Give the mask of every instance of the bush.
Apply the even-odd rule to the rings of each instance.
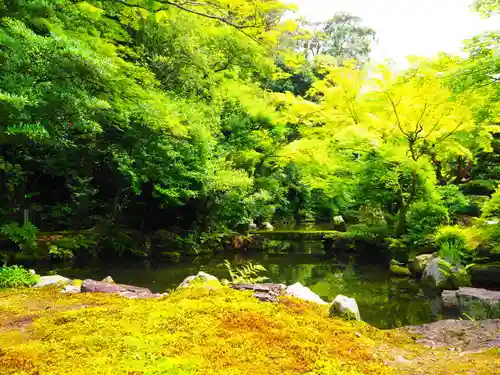
[[[454,214],[464,213],[468,212],[470,206],[470,202],[468,198],[461,192],[458,186],[454,185],[448,185],[437,188],[442,200],[442,204],[447,208],[450,215],[456,215]]]
[[[465,184],[461,185],[461,189],[465,194],[478,195],[490,195],[494,193],[496,187],[496,183],[491,180],[473,180]]]
[[[493,195],[491,199],[488,202],[487,201],[483,207],[483,213],[482,217],[487,218],[500,218],[500,187]]]
[[[36,247],[36,238],[37,228],[31,222],[26,222],[21,226],[14,222],[13,222],[2,225],[0,228],[0,232],[17,245],[18,245],[21,250],[28,249],[32,249]]]
[[[409,233],[414,236],[424,237],[435,232],[440,227],[449,223],[449,216],[447,208],[442,205],[424,201],[420,201],[412,205],[407,216],[407,224],[409,229]]]
[[[20,266],[12,266],[10,267],[4,267],[0,269],[0,288],[11,288],[28,287],[32,286],[36,284],[38,280],[38,276]]]
[[[453,244],[457,248],[458,248],[462,251],[468,249],[468,241],[466,232],[463,228],[456,226],[446,226],[440,228],[436,234],[434,241],[438,248],[441,248],[445,245],[449,245]]]

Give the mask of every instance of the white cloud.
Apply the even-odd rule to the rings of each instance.
[[[432,56],[439,52],[460,53],[463,40],[486,31],[500,28],[500,17],[485,20],[469,9],[473,0],[322,0],[295,0],[290,2],[299,6],[299,15],[312,20],[325,20],[338,12],[345,11],[360,17],[364,20],[364,24],[373,28],[377,31],[378,43],[373,49],[372,56],[373,61],[382,61],[388,58],[393,60],[399,65],[404,63],[405,57],[409,55]]]

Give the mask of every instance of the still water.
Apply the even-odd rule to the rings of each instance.
[[[405,278],[394,278],[389,274],[387,263],[369,259],[366,254],[360,255],[340,253],[335,255],[325,255],[318,244],[302,244],[298,247],[293,244],[284,246],[281,242],[281,250],[265,251],[248,254],[220,254],[186,259],[177,264],[148,261],[120,262],[110,262],[81,266],[77,265],[50,267],[52,271],[67,277],[83,279],[88,278],[99,280],[109,275],[118,283],[148,287],[155,292],[162,292],[176,288],[184,278],[201,270],[221,278],[229,278],[224,258],[236,264],[249,261],[263,265],[268,271],[262,275],[269,277],[269,282],[291,284],[298,282],[308,287],[326,301],[331,302],[339,293],[357,299],[363,321],[380,328],[392,328],[401,326],[427,323],[440,319],[438,298],[424,295],[418,281]],[[38,266],[37,272],[41,273],[48,272],[50,268]]]

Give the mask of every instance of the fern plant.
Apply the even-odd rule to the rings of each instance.
[[[39,279],[39,276],[30,271],[27,270],[22,267],[18,266],[12,266],[10,267],[6,267],[0,268],[0,288],[10,288],[29,287],[35,285]]]
[[[442,259],[438,259],[440,269],[443,274],[452,282],[454,287],[457,288],[463,286],[471,286],[471,279],[470,270],[475,264],[469,264],[463,267],[457,267],[457,263],[452,263],[446,260]]]
[[[30,222],[26,222],[21,226],[14,222],[13,222],[2,225],[0,228],[0,232],[13,242],[18,245],[20,249],[32,249],[36,247],[36,237],[37,229],[35,225]]]
[[[223,280],[223,283],[228,284],[253,284],[262,282],[268,280],[268,278],[264,276],[260,276],[259,273],[268,271],[262,266],[258,264],[254,264],[250,262],[239,267],[233,267],[229,261],[225,259],[224,264],[228,271],[231,281]]]

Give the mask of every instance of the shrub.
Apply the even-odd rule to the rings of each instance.
[[[32,286],[36,284],[38,280],[38,276],[20,266],[12,266],[10,267],[4,267],[0,269],[0,288],[11,288],[28,287]]]
[[[467,235],[466,231],[462,228],[458,226],[444,226],[439,229],[435,236],[434,241],[438,248],[440,248],[445,245],[453,245],[462,251],[468,249],[468,242]]]
[[[483,209],[483,213],[482,217],[487,218],[500,218],[500,187],[493,195],[491,199],[484,204]]]
[[[412,205],[407,216],[407,224],[411,235],[424,236],[435,232],[440,226],[448,224],[449,220],[449,216],[447,208],[441,205],[430,202],[420,201]]]
[[[446,259],[451,259],[456,256],[450,255],[455,251],[460,253],[460,260],[467,258],[470,260],[474,259],[476,255],[476,250],[482,241],[480,234],[477,228],[473,227],[469,228],[465,228],[458,226],[444,226],[439,229],[434,237],[433,244],[439,249],[441,258]]]
[[[465,194],[480,195],[490,195],[494,193],[496,185],[495,181],[487,180],[473,180],[465,184],[461,185],[461,189]]]
[[[13,242],[18,245],[20,249],[31,249],[36,247],[36,238],[37,228],[31,222],[26,222],[20,227],[18,223],[13,222],[2,225],[0,228],[0,232]]]
[[[454,185],[449,185],[445,186],[442,186],[437,189],[442,199],[442,203],[448,210],[449,214],[454,215],[459,213],[463,213],[467,212],[470,206],[470,202],[468,198],[461,192],[458,186]]]

